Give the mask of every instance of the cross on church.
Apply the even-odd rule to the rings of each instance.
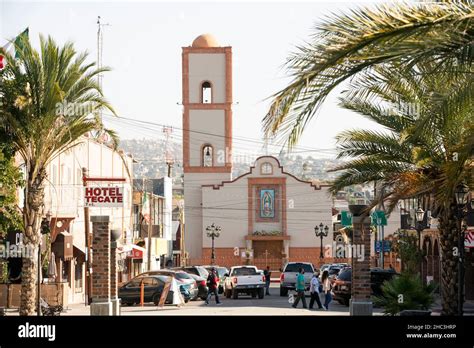
[[[268,266],[268,264],[267,259],[269,254],[268,250],[265,250],[265,254],[264,252],[265,258],[265,265]]]

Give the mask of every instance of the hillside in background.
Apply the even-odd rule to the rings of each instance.
[[[173,159],[174,163],[172,167],[172,175],[175,184],[180,185],[183,171],[182,166],[182,151],[181,144],[170,142],[167,150],[165,140],[137,139],[121,140],[120,147],[127,153],[131,153],[137,163],[134,163],[134,174],[135,178],[158,178],[167,175],[166,152]],[[278,155],[280,163],[284,166],[285,170],[301,179],[308,180],[330,181],[335,178],[336,174],[327,172],[327,170],[343,162],[335,159],[319,158],[309,156],[293,155]],[[233,168],[233,176],[234,178],[249,171],[249,166],[253,164],[251,160],[244,161],[239,157],[239,161],[234,161]]]

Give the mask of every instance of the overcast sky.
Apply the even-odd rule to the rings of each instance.
[[[111,24],[104,28],[103,64],[114,69],[105,75],[102,85],[106,96],[121,116],[140,120],[181,127],[182,106],[178,105],[181,101],[181,47],[190,45],[197,36],[203,33],[212,33],[221,45],[233,47],[233,79],[234,111],[233,124],[234,148],[239,152],[257,150],[259,145],[243,137],[262,141],[261,121],[270,103],[265,99],[283,87],[287,81],[282,65],[295,46],[309,39],[314,24],[332,13],[340,13],[356,6],[369,5],[379,1],[343,2],[339,1],[283,2],[175,2],[147,2],[125,1],[118,2],[90,1],[77,2],[65,1],[33,2],[0,0],[0,46],[26,28],[30,27],[30,37],[37,46],[39,33],[52,36],[60,44],[68,40],[73,41],[77,49],[90,51],[90,60],[96,60],[97,16],[102,16],[102,23]],[[299,149],[333,149],[335,145],[334,137],[345,128],[375,127],[363,118],[337,107],[337,91],[327,100],[317,118],[312,121],[301,141]],[[122,138],[163,137],[160,126],[118,126],[121,122],[108,123],[118,130]],[[181,138],[181,129],[174,129],[172,137],[178,142]],[[317,157],[323,152],[306,153]]]

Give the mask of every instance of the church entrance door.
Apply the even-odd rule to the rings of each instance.
[[[255,241],[255,239],[252,243],[254,254],[254,258],[253,262],[258,269],[264,270],[268,265],[272,271],[278,271],[282,266],[283,241],[279,240],[261,241]]]

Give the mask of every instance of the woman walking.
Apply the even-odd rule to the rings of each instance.
[[[325,301],[324,306],[325,310],[328,310],[329,303],[332,301],[331,290],[331,284],[329,278],[329,274],[327,270],[325,270],[322,275],[322,279],[321,280],[323,287],[323,292],[325,295]]]
[[[321,309],[323,308],[319,297],[320,293],[320,283],[318,277],[318,273],[315,272],[311,280],[310,287],[310,294],[311,298],[309,306],[309,309],[313,309],[314,302],[316,301],[317,305],[318,303],[318,308]]]

